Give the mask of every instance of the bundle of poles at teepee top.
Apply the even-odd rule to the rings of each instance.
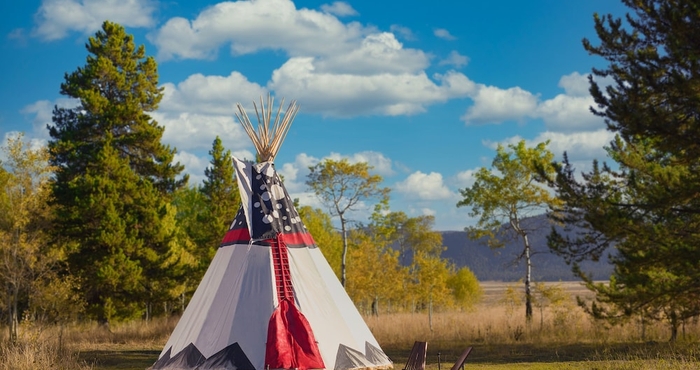
[[[253,104],[256,114],[258,122],[257,130],[255,129],[242,105],[238,102],[236,106],[238,110],[235,114],[237,118],[252,141],[262,162],[273,161],[280,148],[299,109],[296,99],[291,102],[283,115],[282,110],[284,103],[284,97],[281,101],[273,122],[272,117],[275,99],[268,95],[267,104],[264,103],[261,95],[260,100],[260,111],[254,101]]]

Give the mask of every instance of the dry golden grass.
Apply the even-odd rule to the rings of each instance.
[[[94,322],[77,324],[70,327],[64,335],[65,342],[70,344],[73,349],[84,351],[98,349],[118,349],[131,348],[145,350],[161,350],[178,321],[179,317],[170,317],[168,318],[160,318],[149,321],[135,321],[115,324],[111,326],[101,325]]]
[[[59,369],[70,369],[74,370],[93,369],[92,365],[80,359],[77,353],[66,349],[58,347],[56,343],[41,341],[34,341],[30,342],[18,342],[14,344],[5,343],[0,346],[0,370],[29,370],[44,369],[48,370]]]
[[[677,343],[669,343],[670,330],[665,323],[647,324],[644,328],[645,335],[642,340],[642,327],[639,322],[632,321],[625,325],[612,327],[592,319],[575,303],[575,296],[590,297],[590,293],[579,283],[549,283],[561,287],[568,295],[568,299],[553,306],[535,307],[532,323],[526,324],[523,305],[512,306],[504,297],[505,289],[513,283],[486,282],[481,284],[485,294],[482,301],[473,311],[459,312],[438,312],[433,314],[431,331],[430,319],[427,313],[397,313],[365,318],[378,341],[398,366],[402,366],[414,341],[428,341],[428,370],[437,370],[438,352],[443,369],[451,367],[467,345],[475,348],[469,359],[470,367],[480,367],[506,369],[517,363],[519,367],[543,369],[571,368],[576,369],[681,369],[700,368],[698,342],[700,327],[697,322],[687,324]],[[532,368],[525,364],[538,364]]]
[[[524,305],[510,306],[503,298],[503,293],[509,284],[496,282],[481,283],[485,294],[482,301],[473,311],[432,313],[432,329],[428,313],[396,313],[364,318],[379,341],[386,346],[399,346],[410,347],[415,340],[420,340],[439,343],[460,342],[476,344],[509,344],[518,343],[543,344],[552,343],[563,344],[586,343],[625,343],[642,341],[642,327],[639,322],[632,321],[626,325],[610,327],[605,322],[598,322],[585,314],[575,301],[576,296],[590,297],[590,293],[579,283],[549,283],[560,286],[571,295],[569,299],[554,306],[534,307],[533,321],[527,325],[524,313]],[[668,340],[670,334],[668,326],[663,323],[655,323],[644,326],[644,341],[652,341],[663,342]],[[691,323],[685,326],[687,340],[697,339],[700,327],[697,323]]]
[[[94,369],[93,365],[79,358],[79,353],[65,345],[60,336],[60,330],[52,334],[54,328],[48,331],[28,326],[19,331],[18,339],[13,343],[8,341],[6,336],[0,336],[0,370],[35,370],[39,369],[54,370],[70,369],[75,370],[83,370]]]
[[[403,366],[414,341],[428,341],[428,370],[438,370],[438,352],[440,356],[441,370],[450,368],[467,345],[475,348],[468,361],[468,368],[508,369],[514,366],[527,369],[681,369],[700,368],[700,350],[698,346],[699,324],[687,324],[677,343],[668,343],[669,329],[663,322],[645,326],[645,340],[641,339],[641,327],[638,321],[611,328],[588,317],[575,303],[575,296],[591,296],[579,283],[556,283],[569,294],[569,298],[553,306],[534,309],[534,317],[529,326],[524,320],[524,306],[508,303],[503,294],[512,283],[484,282],[482,286],[484,293],[483,301],[472,310],[461,312],[434,312],[431,327],[428,313],[393,313],[364,317],[382,347],[399,369]],[[19,346],[12,347],[0,338],[0,360],[0,370],[11,369],[144,369],[154,362],[177,322],[177,318],[161,318],[149,322],[141,321],[104,326],[93,323],[83,323],[63,327],[33,327],[22,324],[23,338]]]
[[[177,318],[162,318],[151,321],[137,321],[117,324],[110,327],[93,323],[82,323],[64,326],[38,326],[25,322],[20,325],[19,338],[15,343],[11,343],[6,339],[6,334],[0,335],[0,370],[18,370],[59,369],[82,370],[93,369],[106,363],[115,354],[117,359],[111,359],[115,366],[109,368],[118,369],[145,368],[153,363],[154,351],[160,351],[177,322]],[[135,367],[123,366],[129,361],[137,363]]]

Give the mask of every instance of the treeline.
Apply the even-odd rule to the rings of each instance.
[[[164,92],[158,86],[157,65],[120,25],[105,21],[101,30],[88,40],[86,64],[67,74],[60,88],[61,94],[80,102],[75,108],[54,108],[48,147],[31,146],[22,135],[9,138],[3,149],[5,159],[0,166],[0,308],[13,340],[16,336],[18,323],[23,319],[53,323],[84,319],[106,322],[166,315],[183,310],[216,252],[220,242],[241,204],[230,154],[217,136],[209,153],[210,159],[203,184],[192,186],[181,165],[172,161],[177,150],[161,143],[163,128],[148,114],[156,110]],[[404,214],[388,212],[384,197],[369,223],[343,225],[343,234],[335,230],[330,215],[319,209],[300,207],[303,219],[333,268],[346,279],[348,292],[358,305],[374,313],[389,310],[416,310],[450,306],[469,307],[479,296],[479,286],[473,274],[466,269],[458,270],[439,256],[443,249],[440,234],[432,230],[432,217],[410,218]],[[399,264],[402,256],[407,264]]]

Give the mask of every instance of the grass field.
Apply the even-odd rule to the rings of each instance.
[[[668,343],[669,329],[662,323],[641,327],[640,322],[632,322],[624,326],[610,328],[587,317],[574,303],[574,296],[591,296],[579,283],[551,283],[566,294],[566,299],[554,305],[536,306],[533,320],[528,326],[524,319],[524,308],[509,300],[506,291],[515,285],[495,282],[483,282],[484,298],[473,311],[459,312],[436,312],[430,319],[426,313],[395,313],[365,318],[382,347],[393,361],[395,369],[402,369],[414,341],[428,341],[427,369],[432,370],[448,370],[467,346],[474,348],[464,369],[510,369],[515,367],[525,369],[700,369],[700,327],[696,322],[687,324],[680,339],[675,343]],[[20,346],[0,346],[0,370],[50,369],[143,370],[153,364],[176,323],[176,319],[161,319],[148,322],[132,322],[107,328],[96,324],[81,324],[63,328],[39,328],[23,327]],[[641,338],[642,328],[646,337]]]

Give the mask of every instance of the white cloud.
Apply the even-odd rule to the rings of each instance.
[[[348,155],[343,155],[333,152],[321,159],[311,156],[305,153],[301,153],[296,156],[294,162],[290,163],[285,163],[278,167],[279,173],[283,175],[285,179],[285,184],[289,190],[290,186],[294,191],[300,191],[306,187],[305,182],[309,173],[309,168],[326,159],[331,159],[337,161],[346,159],[351,163],[367,162],[373,168],[372,172],[376,173],[382,176],[392,176],[395,172],[392,167],[392,160],[386,157],[381,153],[373,151],[364,151]]]
[[[63,38],[71,31],[78,31],[86,34],[96,32],[105,20],[109,20],[127,27],[152,27],[155,22],[152,16],[156,9],[156,2],[151,0],[43,0],[35,16],[36,25],[32,33],[45,40],[55,40]]]
[[[456,50],[452,50],[446,59],[440,61],[438,65],[450,65],[456,67],[454,68],[459,68],[463,67],[467,65],[469,61],[468,57],[460,54]]]
[[[572,73],[561,77],[558,86],[564,89],[565,93],[570,96],[577,97],[586,97],[590,96],[589,89],[590,85],[588,79],[589,75],[582,75],[576,71]]]
[[[42,140],[49,140],[49,132],[47,128],[48,125],[53,125],[53,109],[57,106],[63,108],[72,108],[78,105],[79,101],[75,99],[59,98],[53,101],[45,100],[40,100],[26,106],[21,109],[20,113],[30,116],[33,115],[32,122],[32,131],[31,135]]]
[[[600,129],[595,131],[586,131],[570,133],[565,133],[549,131],[542,132],[536,137],[530,140],[526,140],[527,147],[533,147],[542,142],[549,140],[550,142],[547,149],[554,154],[557,160],[562,160],[563,153],[567,152],[570,161],[580,163],[590,163],[593,159],[603,160],[608,157],[604,147],[609,145],[614,138],[615,134],[605,129]],[[484,141],[483,144],[491,149],[495,150],[498,144],[506,146],[520,142],[523,138],[516,135],[505,139],[499,142]]]
[[[531,93],[518,87],[503,89],[493,86],[486,86],[480,85],[476,94],[472,96],[474,103],[461,118],[468,124],[475,123],[498,123],[509,120],[521,120],[527,117],[532,117],[537,107],[538,100],[538,96]]]
[[[23,137],[24,148],[34,151],[44,148],[49,144],[46,139],[28,136],[25,133],[17,131],[9,131],[4,133],[1,141],[0,139],[0,163],[8,164],[7,152],[3,149],[5,149],[10,139],[17,140],[21,134]]]
[[[7,36],[7,40],[12,40],[18,44],[18,45],[25,46],[27,45],[27,41],[28,37],[26,30],[23,28],[16,28],[11,31]]]
[[[498,142],[494,141],[487,140],[483,140],[482,143],[485,146],[495,151],[499,144],[503,146],[514,145],[518,144],[523,139],[520,135],[516,135],[511,137],[506,138]],[[532,140],[534,141],[528,142],[528,145],[533,144],[531,143],[537,140]],[[541,141],[537,141],[538,144]]]
[[[475,182],[475,175],[478,169],[469,169],[471,170],[460,171],[455,177],[454,182],[456,186],[460,189],[471,187]]]
[[[384,156],[382,153],[373,151],[364,151],[349,155],[343,155],[333,152],[323,159],[330,159],[335,161],[339,161],[346,158],[351,164],[364,162],[373,167],[372,172],[376,173],[382,176],[391,176],[395,174],[395,172],[392,167],[392,160]]]
[[[588,76],[575,72],[561,77],[558,85],[566,92],[541,102],[539,96],[518,87],[503,89],[493,86],[478,85],[476,93],[470,96],[474,103],[461,118],[468,124],[477,123],[499,123],[510,120],[519,121],[529,118],[541,118],[549,130],[560,132],[594,131],[604,127],[604,120],[590,112],[590,107],[596,104],[588,92]],[[602,86],[607,82],[601,81]]]
[[[434,35],[440,38],[447,40],[456,40],[456,36],[451,35],[449,31],[443,28],[438,28],[434,30]]]
[[[297,181],[299,170],[300,169],[293,164],[291,163],[285,163],[278,169],[278,173],[284,177],[284,181],[287,182],[293,182]]]
[[[179,163],[185,166],[184,174],[185,173],[190,175],[189,184],[196,185],[200,184],[205,178],[204,171],[210,164],[208,159],[204,157],[200,157],[194,154],[184,151],[180,151],[174,155],[173,163]]]
[[[364,38],[360,44],[352,50],[340,54],[316,58],[314,62],[314,67],[317,72],[322,73],[365,75],[380,73],[398,74],[403,73],[416,73],[426,68],[429,64],[429,59],[427,55],[418,49],[404,49],[402,44],[398,41],[392,33],[385,32],[371,34]]]
[[[178,17],[170,19],[159,29],[149,35],[149,40],[157,46],[159,59],[182,58],[207,59],[215,57],[220,45],[229,44],[233,54],[245,54],[265,49],[283,50],[293,56],[302,55],[332,55],[352,49],[371,29],[362,27],[359,23],[353,22],[344,24],[331,14],[315,10],[297,9],[291,0],[241,0],[219,3],[204,10],[192,21]]]
[[[48,138],[49,136],[47,128],[46,130],[47,125],[52,124],[52,111],[55,103],[48,100],[39,100],[22,108],[21,113],[27,115],[33,115],[32,124],[33,132],[41,137]]]
[[[556,131],[568,132],[585,130],[586,131],[597,130],[604,127],[604,120],[596,116],[590,111],[590,107],[596,105],[588,90],[589,86],[588,75],[582,75],[577,72],[572,73],[561,77],[558,86],[564,89],[565,94],[560,94],[551,99],[542,102],[538,107],[536,115],[542,118],[548,129]]]
[[[474,84],[463,75],[455,72],[450,72],[444,76],[436,75],[441,85],[437,84],[423,72],[413,74],[407,73],[396,74],[384,73],[372,75],[362,75],[321,73],[316,70],[313,58],[292,58],[274,72],[268,88],[283,96],[295,96],[307,112],[321,113],[325,115],[346,117],[371,114],[390,115],[408,115],[426,111],[426,105],[445,101],[450,98],[466,96],[467,92],[472,90]]]
[[[236,158],[240,160],[253,161],[255,161],[256,157],[256,154],[249,150],[243,149],[241,150],[237,150],[231,151],[231,155]]]
[[[605,129],[600,129],[596,131],[590,131],[571,133],[561,133],[548,131],[540,133],[537,137],[528,143],[530,147],[547,140],[551,140],[547,148],[560,159],[564,152],[567,152],[570,160],[575,161],[584,161],[589,162],[595,159],[603,160],[607,157],[607,153],[604,147],[609,145],[614,138],[615,134]]]
[[[416,39],[416,38],[411,29],[407,27],[396,24],[390,26],[390,31],[405,40],[412,41]]]
[[[437,212],[435,210],[428,208],[422,208],[421,211],[422,214],[428,216],[435,216]]]
[[[232,151],[244,149],[252,146],[249,139],[240,125],[232,116],[212,115],[208,115],[193,113],[183,113],[175,114],[159,112],[155,112],[151,115],[161,126],[165,127],[165,131],[163,135],[163,141],[175,146],[179,149],[193,150],[202,149],[210,149],[214,140],[217,135],[220,137],[225,148],[231,149]]]
[[[321,10],[327,13],[335,15],[340,17],[347,16],[351,16],[358,15],[358,13],[352,6],[345,2],[341,1],[336,1],[331,4],[325,4],[321,5]]]
[[[373,172],[384,176],[389,176],[393,174],[392,161],[381,153],[369,151],[355,153],[350,155],[343,155],[333,152],[323,158],[316,158],[305,153],[301,153],[296,156],[294,162],[277,165],[278,173],[284,177],[284,184],[289,193],[292,198],[299,198],[302,204],[309,205],[316,207],[321,207],[321,204],[313,193],[310,193],[306,184],[309,172],[309,167],[313,166],[325,159],[339,160],[346,159],[351,163],[365,162],[374,167]],[[361,205],[357,208],[362,208],[365,206]]]
[[[164,95],[160,105],[160,111],[198,113],[220,115],[232,115],[236,112],[235,103],[247,104],[251,98],[266,96],[268,91],[256,83],[251,82],[239,72],[233,71],[227,76],[205,76],[201,74],[195,74],[190,76],[185,80],[177,84],[167,83],[163,84]]]
[[[319,162],[318,158],[309,155],[305,153],[300,153],[295,157],[295,161],[291,163],[285,163],[278,167],[278,173],[284,177],[284,183],[286,188],[292,197],[301,197],[300,194],[308,191],[307,187],[305,183],[309,172],[309,167],[313,166]]]
[[[476,84],[463,74],[454,71],[450,71],[443,75],[435,74],[434,78],[440,82],[442,87],[450,98],[455,97],[473,96],[477,90],[478,92],[478,85]]]
[[[467,96],[475,91],[476,85],[461,73],[451,71],[429,77],[424,70],[430,66],[431,55],[417,49],[405,48],[392,32],[376,32],[375,27],[366,27],[356,22],[344,23],[329,12],[298,8],[289,0],[241,0],[217,4],[204,10],[193,20],[172,18],[148,37],[159,47],[159,58],[213,58],[221,45],[229,44],[234,54],[252,53],[264,49],[282,50],[292,57],[275,70],[265,88],[279,96],[294,96],[308,113],[319,113],[326,116],[346,117],[368,115],[409,115],[425,112],[429,105]],[[166,94],[161,107],[182,112],[194,101],[184,91],[189,91],[202,99],[194,100],[202,109],[200,113],[230,114],[231,104],[227,105],[235,91],[227,91],[223,86],[242,86],[240,95],[257,96],[262,87],[250,82],[243,76],[236,72],[227,77],[218,77],[222,86],[215,87],[214,76],[192,76],[175,88],[173,84],[166,84]],[[466,57],[453,52],[443,65],[463,66],[466,62]],[[341,9],[343,3],[335,2],[332,9]],[[399,33],[407,29],[393,27]]]
[[[254,155],[247,149],[252,146],[246,134],[234,117],[236,110],[235,104],[239,102],[247,106],[253,98],[267,95],[267,90],[259,85],[250,81],[238,72],[234,71],[227,76],[207,76],[200,74],[194,74],[178,84],[168,83],[163,84],[163,96],[158,111],[151,115],[166,129],[163,137],[164,141],[179,148],[188,150],[209,149],[216,135],[220,136],[225,147],[237,153],[238,157],[253,159]]]
[[[289,193],[292,199],[298,199],[301,206],[309,206],[313,208],[316,208],[328,211],[324,204],[320,200],[313,192],[306,191],[302,192]],[[286,188],[286,181],[285,186]]]
[[[396,183],[395,186],[396,190],[407,195],[407,196],[423,200],[432,200],[447,199],[452,197],[455,195],[444,185],[442,176],[440,173],[432,172],[430,174],[426,174],[420,171],[416,171],[410,175],[403,181]]]
[[[604,120],[600,117],[595,116],[590,109],[595,103],[592,97],[588,96],[573,96],[561,94],[553,98],[542,102],[538,107],[535,115],[542,118],[549,130],[562,131],[568,132],[585,130],[598,129],[604,126]]]

